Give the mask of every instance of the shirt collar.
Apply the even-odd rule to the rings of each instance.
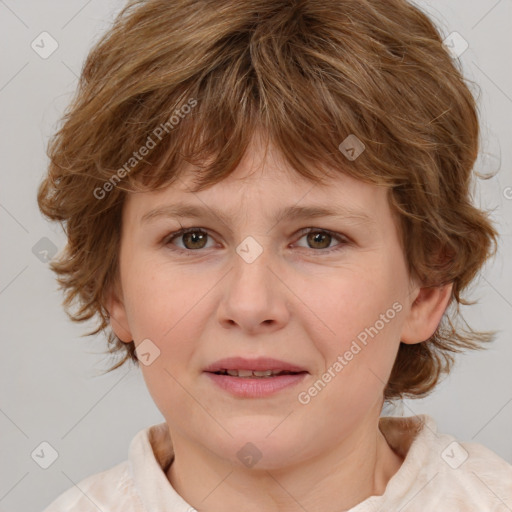
[[[132,440],[129,451],[129,465],[135,484],[147,512],[190,512],[193,508],[174,490],[167,477],[167,471],[174,458],[174,452],[172,442],[166,422],[141,430]],[[419,415],[410,417],[381,417],[379,421],[379,427],[391,448],[405,459],[401,467],[388,483],[385,494],[395,491],[408,479],[410,474],[415,474],[427,456],[426,450],[429,443],[414,443],[417,437],[437,437],[437,428],[433,419],[427,415]],[[366,504],[382,498],[374,496],[362,502]]]

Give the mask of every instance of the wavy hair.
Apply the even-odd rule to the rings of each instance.
[[[473,167],[478,156],[480,131],[476,103],[457,61],[452,59],[431,19],[417,7],[403,0],[136,0],[129,2],[91,50],[82,69],[77,91],[48,147],[49,167],[37,193],[40,210],[49,219],[61,222],[68,238],[65,250],[50,264],[65,295],[64,306],[71,319],[79,323],[95,318],[100,322],[88,335],[106,331],[110,353],[120,357],[108,372],[131,360],[136,364],[135,343],[122,343],[111,330],[105,304],[107,292],[118,285],[118,258],[122,208],[127,193],[136,190],[153,190],[170,185],[180,177],[186,161],[198,166],[195,192],[222,181],[238,166],[256,129],[262,129],[297,173],[313,182],[323,182],[328,168],[389,189],[390,206],[399,220],[401,241],[410,274],[418,277],[426,287],[454,283],[450,303],[433,337],[415,345],[401,344],[384,396],[388,399],[424,396],[434,388],[443,373],[450,372],[454,352],[480,348],[493,339],[495,332],[478,332],[461,323],[460,305],[474,304],[461,296],[486,261],[496,250],[497,234],[486,213],[472,204]],[[349,162],[338,146],[349,134],[354,134],[367,148],[357,159]]]

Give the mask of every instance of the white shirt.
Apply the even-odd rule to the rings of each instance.
[[[348,512],[512,512],[512,466],[484,446],[474,443],[459,443],[450,435],[438,433],[436,424],[430,416],[420,415],[413,417],[381,417],[379,427],[391,447],[400,455],[405,458],[400,468],[389,481],[383,495],[369,497]],[[128,460],[100,473],[90,476],[65,492],[42,512],[143,512],[191,512],[195,510],[174,490],[166,476],[166,472],[174,457],[171,439],[166,422],[146,428],[135,435],[130,445]]]

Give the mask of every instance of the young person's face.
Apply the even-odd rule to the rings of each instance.
[[[332,446],[374,429],[382,408],[382,395],[401,341],[415,343],[427,339],[435,330],[447,303],[431,293],[415,303],[422,290],[408,278],[405,259],[385,189],[341,175],[326,187],[310,183],[286,166],[274,151],[262,162],[263,147],[255,141],[237,171],[224,181],[199,193],[188,192],[191,175],[162,191],[129,194],[124,207],[120,253],[120,297],[110,307],[114,331],[125,342],[135,341],[141,361],[140,367],[152,397],[168,423],[172,435],[240,466],[254,450],[258,468],[273,468],[296,463],[329,451]],[[304,373],[287,376],[252,378],[213,375],[205,370],[224,358],[248,359],[270,358],[284,363],[262,363],[275,370],[287,363]],[[279,213],[290,207],[356,211],[333,216],[294,215],[278,221]],[[206,210],[198,219],[150,213],[181,203]],[[174,238],[170,237],[183,226],[201,231]],[[214,208],[226,217],[224,222],[213,213]],[[305,228],[312,228],[310,234],[300,232]]]

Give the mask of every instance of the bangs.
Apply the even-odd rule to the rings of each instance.
[[[48,143],[49,171],[38,189],[38,204],[45,217],[63,223],[68,244],[61,257],[50,264],[66,294],[64,308],[76,323],[98,318],[99,326],[89,334],[107,331],[110,353],[125,356],[112,370],[128,360],[137,361],[134,342],[121,342],[110,329],[106,300],[119,283],[119,251],[124,203],[128,192],[160,190],[178,181],[191,167],[193,193],[223,181],[238,167],[256,134],[277,149],[285,164],[303,178],[326,186],[340,174],[388,188],[389,203],[396,220],[409,272],[428,287],[453,282],[453,305],[429,340],[416,345],[401,344],[384,397],[425,396],[451,368],[453,352],[478,348],[492,339],[491,334],[458,327],[459,306],[472,304],[461,295],[496,249],[498,234],[487,213],[472,205],[473,168],[478,154],[480,133],[477,106],[459,61],[452,58],[434,24],[419,8],[404,0],[296,0],[130,0],[88,55],[80,77],[79,86],[58,130]]]
[[[109,140],[104,134],[95,144],[96,154],[103,158],[97,165],[106,181],[120,168],[127,170],[123,190],[151,190],[169,185],[181,176],[185,162],[195,166],[194,182],[197,191],[219,182],[231,174],[240,162],[254,133],[258,131],[274,144],[290,166],[304,178],[323,183],[340,171],[362,181],[391,186],[406,182],[408,178],[403,165],[411,166],[410,152],[415,149],[425,152],[438,147],[431,138],[418,133],[418,126],[432,130],[431,120],[442,115],[441,107],[434,103],[425,105],[420,115],[406,116],[412,105],[411,94],[420,94],[424,87],[421,69],[407,67],[400,35],[386,47],[375,32],[374,38],[350,35],[353,30],[347,22],[337,27],[340,44],[334,48],[328,41],[330,27],[319,27],[306,12],[268,7],[267,15],[261,15],[257,25],[250,17],[222,37],[218,37],[205,48],[196,48],[194,59],[204,60],[207,54],[208,66],[203,66],[177,83],[177,71],[172,77],[167,70],[173,67],[172,48],[158,45],[151,59],[145,58],[143,69],[130,71],[147,77],[147,83],[130,83],[118,93],[107,90],[120,82],[108,83],[101,94],[111,102],[108,109],[103,109],[101,124],[115,128]],[[356,159],[350,159],[339,148],[347,139],[356,141],[364,150]],[[133,152],[147,145],[152,146],[144,159],[135,161]],[[196,34],[201,40],[212,40],[212,34]],[[407,129],[408,148],[404,149],[401,142]],[[112,151],[113,138],[120,142],[117,151]]]

